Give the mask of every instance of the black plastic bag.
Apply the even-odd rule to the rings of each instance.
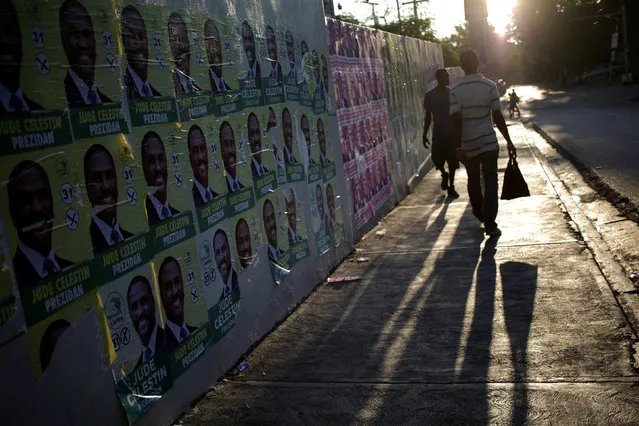
[[[510,157],[508,165],[505,171],[501,197],[502,200],[509,200],[517,198],[530,196],[530,194],[527,183],[522,175],[515,157]]]

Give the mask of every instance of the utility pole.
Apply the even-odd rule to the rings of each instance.
[[[488,76],[491,76],[491,61],[488,57],[488,53],[486,47],[486,36],[488,31],[487,16],[487,9],[486,0],[465,0],[465,14],[471,41],[471,46],[480,56],[481,67]]]
[[[359,3],[370,5],[372,8],[372,15],[374,20],[374,24],[376,27],[379,26],[379,21],[377,15],[376,16],[375,6],[379,5],[379,3],[373,3],[369,1],[371,0],[365,0],[362,2]]]
[[[627,26],[627,21],[626,6],[625,1],[622,1],[621,7],[622,21],[624,40],[624,57],[625,67],[624,74],[628,75],[629,71],[629,38],[627,32],[628,31]]]
[[[401,22],[402,24],[401,17],[400,4],[399,0],[396,0],[397,8],[398,17],[398,21],[401,28]]]
[[[406,5],[411,4],[413,5],[414,19],[417,20],[419,16],[418,15],[418,11],[417,6],[418,8],[418,3],[426,2],[430,0],[413,0],[411,1],[410,1],[402,3],[402,5]]]

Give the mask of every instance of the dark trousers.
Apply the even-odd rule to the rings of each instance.
[[[497,225],[495,221],[498,210],[498,170],[497,165],[498,151],[494,151],[486,152],[467,159],[465,163],[468,177],[468,183],[467,187],[473,213],[477,218],[483,221],[487,230],[494,229]],[[484,186],[482,194],[482,184],[481,179],[483,173]]]

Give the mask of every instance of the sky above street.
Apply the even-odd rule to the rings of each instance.
[[[464,22],[464,0],[431,0],[427,2],[419,3],[418,10],[420,17],[428,17],[433,19],[433,25],[438,37],[445,37],[455,32],[455,26]],[[489,23],[494,26],[498,33],[503,33],[510,19],[513,7],[517,0],[487,0],[488,14]],[[370,18],[369,24],[373,24],[372,15],[372,8],[361,0],[334,0],[337,14],[342,13],[351,13],[361,21],[366,21]],[[376,13],[379,17],[383,16],[387,8],[389,12],[386,18],[388,22],[397,20],[397,0],[369,0],[377,4]],[[413,13],[413,4],[401,5],[402,17],[410,17]],[[342,11],[336,9],[339,2],[342,6]],[[400,5],[409,0],[400,0]]]

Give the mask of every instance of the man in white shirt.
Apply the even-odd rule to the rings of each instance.
[[[251,112],[248,117],[247,124],[249,145],[252,153],[251,160],[251,167],[252,177],[255,178],[265,175],[268,171],[262,162],[262,156],[261,131],[259,122],[257,116]]]
[[[293,149],[293,135],[292,120],[291,115],[288,108],[284,108],[282,112],[282,119],[284,142],[285,143],[284,150],[284,162],[286,165],[293,164],[297,164],[297,160],[294,156]]]
[[[166,323],[167,345],[171,350],[188,338],[198,328],[188,325],[185,320],[184,309],[184,287],[182,273],[180,265],[174,257],[168,256],[161,263],[158,274],[158,279],[161,299],[163,308],[166,314],[167,321]]]
[[[328,159],[326,149],[326,136],[323,121],[321,118],[318,118],[317,123],[317,130],[318,140],[320,151],[320,164],[323,168],[330,164],[330,160]]]
[[[288,28],[285,34],[286,47],[289,63],[289,70],[288,77],[296,77],[296,65],[295,50],[294,39],[291,31]]]
[[[486,234],[492,237],[501,234],[496,222],[498,207],[498,186],[497,163],[499,147],[496,134],[493,128],[493,120],[507,142],[509,155],[516,155],[516,150],[510,138],[507,126],[502,114],[498,88],[494,83],[479,73],[479,58],[476,52],[469,50],[463,53],[460,58],[460,65],[466,74],[451,91],[450,108],[453,124],[453,143],[458,147],[468,174],[468,191],[474,215],[484,224]],[[482,191],[481,178],[483,174],[484,190]]]
[[[278,60],[277,42],[273,28],[267,24],[265,32],[267,47],[267,53],[268,55],[267,60],[271,63],[272,67],[270,74],[270,78],[281,80],[282,76],[282,70],[281,65]]]
[[[27,287],[35,285],[42,279],[58,272],[72,265],[70,261],[63,259],[55,254],[52,242],[52,235],[54,219],[53,198],[49,179],[44,169],[38,164],[32,161],[26,160],[16,165],[10,175],[7,187],[10,215],[18,236],[19,243],[13,258],[14,271],[19,285]]]
[[[155,303],[151,286],[148,279],[142,275],[138,275],[132,279],[127,290],[127,305],[130,318],[133,326],[140,339],[142,347],[141,354],[137,361],[135,369],[139,368],[143,364],[162,356],[167,355],[170,349],[167,344],[165,330],[156,322]]]
[[[232,293],[238,298],[240,294],[237,271],[232,267],[230,249],[227,235],[222,229],[218,229],[215,233],[213,239],[213,248],[215,261],[223,283],[223,287],[220,300]]]
[[[296,199],[294,192],[292,187],[289,192],[285,198],[286,206],[286,210],[288,225],[288,237],[289,245],[291,246],[300,242],[302,240],[297,233]]]
[[[118,198],[119,194],[118,189],[117,174],[113,158],[108,150],[103,145],[94,144],[86,152],[84,158],[84,175],[86,192],[93,209],[93,216],[89,228],[94,254],[102,253],[110,247],[134,235],[119,226],[117,215]]]
[[[148,224],[150,226],[168,219],[179,213],[179,211],[171,206],[168,200],[168,176],[166,155],[163,143],[159,135],[154,131],[148,131],[143,137],[141,145],[141,154],[143,171],[148,188],[148,196],[145,202]]]
[[[2,0],[0,3],[0,28],[2,28],[2,37],[0,37],[0,116],[10,113],[17,112],[25,112],[43,109],[41,105],[28,98],[26,94],[24,93],[20,84],[20,72],[23,54],[22,46],[21,31],[17,14],[11,0]]]
[[[180,96],[197,93],[201,90],[190,75],[190,59],[191,57],[189,37],[186,25],[182,17],[178,13],[174,12],[169,16],[168,25],[168,33],[171,50],[175,66],[173,74],[173,83],[176,96]]]
[[[239,180],[237,174],[237,155],[235,138],[232,126],[225,120],[221,125],[219,130],[220,142],[227,183],[228,192],[231,193],[244,188],[244,185]]]
[[[219,195],[209,187],[209,169],[208,148],[204,134],[200,126],[195,124],[190,127],[187,136],[187,145],[189,152],[189,159],[193,175],[192,197],[196,207],[201,207]]]
[[[264,231],[267,237],[268,245],[267,243],[268,256],[271,263],[277,263],[282,254],[278,247],[277,232],[277,224],[274,206],[270,199],[266,199],[263,205],[263,217]]]
[[[247,78],[256,79],[261,79],[261,75],[260,66],[257,56],[254,35],[252,29],[246,20],[242,24],[241,31],[242,39],[246,57],[248,62],[249,72]]]
[[[61,34],[63,48],[67,58],[68,68],[64,83],[68,106],[74,108],[112,102],[109,98],[100,92],[94,79],[96,52],[95,36],[91,18],[85,7],[77,0],[66,0],[59,9],[60,34]]]
[[[148,43],[146,25],[139,11],[134,7],[129,5],[123,8],[121,15],[122,40],[127,62],[127,68],[124,75],[124,82],[126,89],[128,99],[136,99],[149,98],[162,95],[152,87],[148,79]]]
[[[229,87],[223,77],[223,54],[220,34],[216,24],[212,19],[208,19],[205,23],[204,27],[205,43],[205,47],[209,63],[209,79],[213,93],[223,93],[232,89]]]

